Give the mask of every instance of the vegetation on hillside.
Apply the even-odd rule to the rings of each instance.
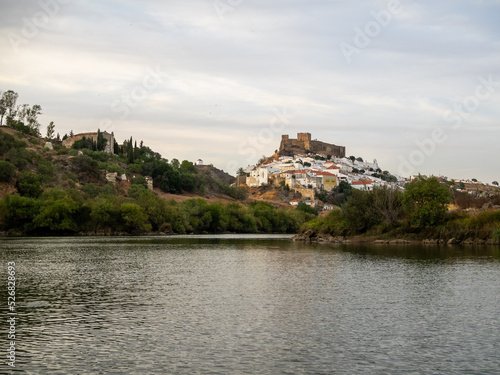
[[[375,188],[371,191],[352,190],[340,210],[333,211],[325,217],[313,220],[304,224],[301,228],[301,234],[311,230],[316,234],[336,236],[346,236],[365,235],[390,238],[401,237],[412,239],[446,239],[454,238],[459,241],[470,239],[476,239],[500,241],[500,210],[466,212],[461,210],[453,211],[448,211],[448,207],[451,202],[457,203],[457,199],[463,200],[462,193],[458,194],[454,197],[449,187],[439,182],[436,177],[426,178],[421,177],[406,185],[404,192],[386,187]]]
[[[247,205],[236,203],[224,205],[220,203],[209,204],[204,199],[192,199],[182,202],[166,201],[147,189],[146,176],[152,177],[155,186],[168,193],[224,194],[236,200],[244,200],[247,196],[246,189],[233,187],[205,173],[200,173],[190,161],[167,160],[140,142],[139,146],[131,138],[118,148],[118,156],[99,151],[103,146],[91,141],[76,143],[75,149],[68,149],[55,143],[54,150],[45,149],[43,140],[33,136],[0,129],[0,183],[14,187],[16,192],[0,198],[0,228],[13,234],[46,235],[89,233],[127,233],[136,234],[152,232],[177,233],[219,233],[226,232],[249,233],[295,233],[304,222],[315,216],[305,210],[279,210],[266,203],[260,202]],[[119,175],[125,174],[132,183],[127,185],[107,183],[105,172],[115,172]]]

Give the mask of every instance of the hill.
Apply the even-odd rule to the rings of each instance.
[[[211,166],[199,168],[187,160],[180,162],[176,159],[169,161],[140,142],[140,146],[131,138],[117,149],[118,154],[95,150],[95,142],[75,142],[71,148],[66,148],[56,141],[47,144],[45,139],[6,127],[0,127],[0,228],[9,234],[28,235],[176,233],[267,232],[296,232],[301,224],[310,219],[311,215],[299,210],[280,210],[265,202],[254,202],[247,200],[248,194],[247,189],[229,185],[233,177]]]

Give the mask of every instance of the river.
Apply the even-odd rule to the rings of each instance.
[[[223,235],[219,236],[12,238],[0,238],[0,278],[3,282],[0,325],[1,373],[44,374],[420,374],[500,374],[500,247],[484,247],[353,245],[309,245],[290,242],[288,236]],[[15,369],[8,366],[7,262],[15,262],[16,282],[16,308]]]

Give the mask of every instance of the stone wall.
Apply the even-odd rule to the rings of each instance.
[[[97,142],[98,132],[89,132],[87,133],[81,133],[77,134],[72,137],[69,137],[62,141],[62,145],[70,149],[75,142],[84,138],[89,139],[89,138]],[[114,153],[114,144],[115,140],[114,136],[114,132],[110,133],[105,131],[101,133],[103,138],[107,140],[104,152],[110,153]]]
[[[288,135],[282,135],[282,138],[279,151],[279,156],[292,156],[298,154],[305,154],[309,151],[314,153],[327,155],[329,154],[335,157],[345,157],[345,147],[314,140],[311,140],[311,133],[297,133],[297,139],[290,139]]]

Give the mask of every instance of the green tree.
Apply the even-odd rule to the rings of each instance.
[[[76,215],[80,207],[79,203],[73,199],[73,197],[66,191],[55,189],[45,192],[41,198],[42,203],[40,209],[40,211],[34,219],[34,224],[39,228],[46,228],[52,231],[75,231],[79,228],[76,220],[78,215]]]
[[[122,214],[122,218],[125,224],[127,229],[131,232],[142,232],[151,230],[151,225],[148,221],[148,217],[142,208],[138,204],[134,203],[123,203],[120,207]]]
[[[31,197],[33,198],[37,198],[41,195],[42,191],[41,184],[41,180],[39,176],[35,174],[29,172],[24,170],[19,176],[17,184],[17,188],[21,196]]]
[[[11,178],[15,176],[15,166],[11,163],[7,161],[0,160],[0,182],[8,182],[12,179]]]
[[[0,100],[0,126],[4,125],[3,124],[3,118],[7,113],[7,119],[13,119],[14,114],[14,110],[18,96],[18,94],[11,90],[2,93]]]
[[[141,176],[137,176],[132,179],[132,185],[140,185],[147,189],[147,182],[145,178],[146,177]]]
[[[55,126],[53,121],[51,121],[47,127],[47,130],[46,139],[50,141],[51,140],[52,140],[54,136],[54,132]]]
[[[193,174],[197,174],[198,171],[197,170],[196,166],[191,162],[187,160],[183,160],[179,167],[181,170],[181,171]]]
[[[27,124],[31,130],[31,135],[38,136],[40,136],[40,124],[38,121],[38,116],[42,114],[42,109],[40,105],[35,104],[30,108],[28,110],[26,116]]]
[[[339,193],[340,193],[344,194],[345,198],[347,198],[352,194],[353,190],[352,186],[347,182],[345,181],[340,181],[339,185],[337,188]]]
[[[22,197],[18,195],[6,195],[4,199],[3,217],[3,221],[5,229],[14,229],[28,232],[34,228],[33,221],[39,210],[39,204],[36,199],[28,197]]]
[[[299,203],[296,209],[300,211],[318,216],[318,211],[314,208],[310,206],[303,202],[299,202]]]
[[[411,221],[411,225],[418,227],[434,226],[442,222],[447,212],[447,206],[452,199],[452,195],[447,187],[439,182],[436,177],[424,178],[420,176],[416,179],[405,186],[405,191],[403,195],[403,204],[405,211],[409,216]]]

